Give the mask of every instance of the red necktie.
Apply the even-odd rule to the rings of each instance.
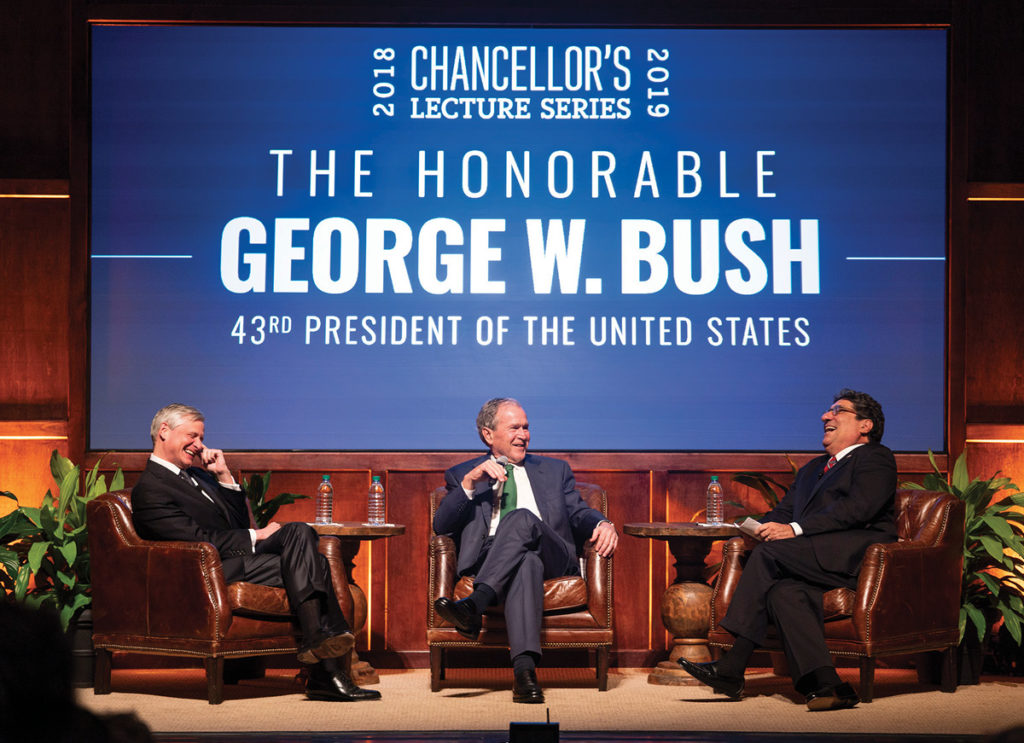
[[[836,458],[833,455],[828,461],[823,471],[823,475],[829,471],[837,462]]]

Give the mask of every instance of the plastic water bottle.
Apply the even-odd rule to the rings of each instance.
[[[710,524],[722,524],[724,517],[724,495],[722,486],[718,480],[718,476],[712,476],[707,489],[706,512],[706,522]]]
[[[333,523],[333,487],[330,481],[330,476],[326,474],[322,476],[322,482],[318,485],[315,504],[316,508],[315,519],[315,523],[320,524],[328,524]]]
[[[372,525],[380,525],[385,523],[385,499],[384,488],[380,480],[380,476],[373,476],[368,495],[368,523]]]

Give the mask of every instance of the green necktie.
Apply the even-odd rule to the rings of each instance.
[[[500,510],[500,518],[502,518],[511,511],[516,509],[517,505],[517,494],[513,471],[513,464],[506,464],[505,467],[507,475],[507,479],[504,484]]]

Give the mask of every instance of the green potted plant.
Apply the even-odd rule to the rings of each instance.
[[[31,607],[50,607],[58,613],[63,627],[66,631],[74,616],[90,604],[89,561],[86,522],[86,504],[101,493],[107,492],[106,478],[98,473],[100,462],[86,475],[83,494],[81,487],[80,468],[54,450],[50,460],[51,473],[58,484],[57,498],[48,489],[39,508],[18,504],[15,510],[0,519],[0,585],[17,600]],[[119,468],[112,478],[111,489],[123,488],[123,476]],[[0,495],[19,502],[14,494],[4,491]]]
[[[0,495],[15,501],[16,509],[0,518],[0,585],[11,598],[33,608],[47,608],[56,612],[64,629],[70,635],[76,664],[73,681],[78,686],[89,686],[92,676],[91,617],[89,607],[91,602],[86,504],[101,493],[107,492],[106,478],[99,473],[100,462],[86,475],[83,494],[80,468],[54,450],[50,460],[51,473],[58,484],[57,498],[48,489],[39,508],[21,505],[14,494],[4,490]],[[111,489],[123,488],[123,476],[119,468],[112,478]]]
[[[965,503],[966,507],[960,618],[961,657],[973,650],[974,657],[967,662],[970,672],[961,664],[961,683],[977,683],[980,675],[982,647],[992,628],[1001,620],[1012,640],[1020,646],[1024,618],[1024,544],[1021,539],[1024,529],[1024,496],[1010,478],[1000,477],[998,472],[988,479],[969,478],[964,452],[958,457],[948,481],[938,467],[930,450],[929,458],[934,471],[924,477],[922,483],[903,482],[901,488],[948,492]]]
[[[756,518],[763,515],[774,508],[789,489],[790,485],[781,482],[761,472],[747,471],[742,471],[734,474],[731,479],[735,482],[748,487],[758,492],[764,500],[765,508],[757,513],[750,513],[749,516]],[[798,468],[787,453],[785,457],[791,471],[790,483],[795,478]],[[744,507],[744,504],[729,500],[730,505]]]
[[[281,493],[271,498],[266,498],[266,494],[269,490],[271,475],[269,471],[262,475],[254,474],[250,481],[243,480],[243,488],[248,500],[256,527],[261,528],[267,526],[280,507],[293,503],[298,500],[310,498],[309,496],[291,493]]]

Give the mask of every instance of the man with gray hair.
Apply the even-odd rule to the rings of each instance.
[[[544,697],[534,669],[541,654],[540,641],[544,579],[580,574],[575,544],[588,538],[602,557],[613,554],[619,537],[612,523],[585,503],[576,488],[573,474],[566,461],[527,454],[530,438],[529,423],[521,404],[510,398],[495,398],[484,404],[477,417],[478,434],[490,452],[451,468],[445,474],[447,493],[438,506],[433,523],[434,533],[450,535],[457,544],[457,569],[460,575],[475,575],[472,595],[458,602],[443,596],[435,602],[435,611],[467,638],[475,639],[481,630],[481,616],[489,606],[503,603],[513,668],[513,702],[542,704]]]
[[[157,412],[150,427],[154,448],[146,467],[132,493],[132,518],[139,535],[146,539],[213,543],[220,555],[226,582],[243,581],[284,588],[298,621],[302,637],[297,659],[310,667],[305,693],[312,699],[354,701],[380,698],[380,692],[358,688],[337,659],[351,651],[354,639],[335,595],[326,558],[318,552],[316,532],[306,523],[271,523],[261,529],[251,529],[246,496],[231,474],[221,450],[204,446],[205,423],[203,414],[191,405],[171,404]]]

